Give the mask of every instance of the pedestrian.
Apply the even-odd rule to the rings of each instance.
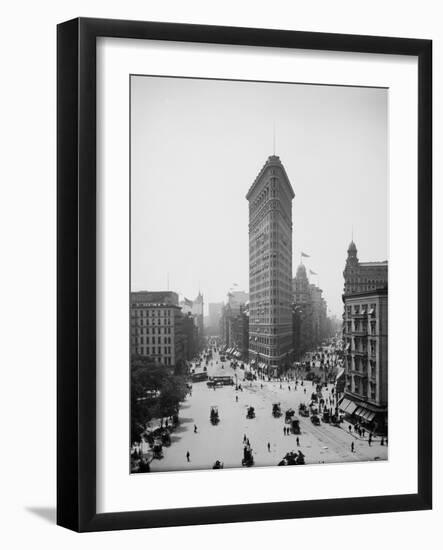
[[[372,440],[372,435],[370,432],[368,440],[368,445],[371,446]]]
[[[188,450],[186,454],[187,462],[190,462],[190,453]]]
[[[271,448],[269,441],[267,444],[268,452],[270,452],[270,446]]]
[[[283,432],[284,430],[284,435],[286,435],[286,428],[284,425]]]
[[[301,446],[300,445],[299,437],[297,435],[296,442],[297,446]]]
[[[288,388],[289,392],[291,389],[289,385]]]
[[[306,394],[306,388],[304,388],[304,394]]]
[[[198,426],[194,424],[194,433],[197,433],[198,432],[197,427]]]
[[[380,445],[383,446],[384,446],[384,436],[383,438],[382,436]]]
[[[352,427],[353,426],[349,425],[349,433],[352,433]]]
[[[363,427],[362,432],[362,437],[365,437],[365,430]]]
[[[247,437],[246,439],[246,434],[244,434],[243,439],[243,443],[246,443]]]
[[[352,440],[351,445],[351,452],[354,453],[354,443]]]
[[[238,395],[236,395],[236,402],[238,402]]]

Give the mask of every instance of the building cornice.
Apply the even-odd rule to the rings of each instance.
[[[250,188],[246,196],[246,199],[249,200],[249,199],[256,188],[263,178],[267,169],[271,167],[275,167],[279,168],[282,172],[286,184],[290,194],[291,198],[295,198],[295,194],[285,169],[279,157],[275,155],[271,155],[273,156],[269,156],[266,162],[261,169]]]

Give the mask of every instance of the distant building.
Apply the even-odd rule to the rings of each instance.
[[[249,293],[242,291],[230,291],[227,296],[227,302],[230,307],[232,311],[239,311],[241,307],[247,303],[249,299]]]
[[[372,262],[360,262],[357,255],[357,248],[353,240],[351,242],[346,253],[348,253],[345,268],[343,273],[344,279],[344,294],[351,294],[364,292],[385,287],[388,281],[388,261]]]
[[[285,169],[278,156],[273,155],[268,158],[246,195],[249,205],[249,357],[261,368],[271,373],[277,373],[280,368],[289,365],[293,351],[292,315],[292,201],[295,195]]]
[[[378,432],[385,433],[387,429],[388,381],[388,291],[386,287],[359,293],[344,294],[344,323],[343,330],[344,348],[345,388],[344,397],[339,406],[342,411],[349,416],[354,418],[360,423]]]
[[[309,282],[307,275],[305,266],[301,263],[297,269],[296,276],[293,280],[293,334],[294,360],[301,360],[306,352],[313,350],[327,338],[332,335],[332,326],[327,316],[327,305],[325,300],[322,295],[322,290],[317,286]]]
[[[182,311],[186,315],[190,313],[198,330],[198,349],[200,350],[204,345],[204,303],[203,296],[199,290],[198,296],[194,300],[190,300],[185,297],[180,303]]]
[[[194,321],[194,319],[191,313],[182,315],[182,332],[184,339],[184,355],[185,359],[189,361],[194,358],[197,354],[199,350],[198,345],[199,341],[198,334],[198,329]]]
[[[221,302],[217,303],[208,303],[208,321],[206,329],[209,334],[214,336],[216,335],[220,335],[220,326],[224,303]]]
[[[221,321],[221,331],[222,341],[228,353],[239,359],[248,360],[249,324],[249,316],[248,293],[241,291],[232,291],[228,293],[226,305],[223,307]]]
[[[156,363],[168,366],[174,366],[181,360],[185,359],[185,341],[183,331],[181,310],[178,305],[178,295],[173,292],[132,292],[131,297],[130,309],[131,325],[131,354],[154,358]]]

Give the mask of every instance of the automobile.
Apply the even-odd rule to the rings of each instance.
[[[216,425],[218,424],[220,420],[217,406],[211,406],[210,411],[210,421],[212,425]]]
[[[281,416],[282,415],[280,403],[274,403],[272,406],[272,414],[274,418],[277,418]]]
[[[299,408],[299,415],[303,417],[309,417],[309,410],[305,403],[300,403]]]
[[[315,426],[319,426],[320,424],[320,420],[316,413],[311,416],[311,421]]]
[[[299,435],[301,432],[300,427],[300,423],[298,418],[293,418],[291,422],[290,428],[292,433],[296,435]]]
[[[248,419],[252,419],[255,418],[255,411],[254,407],[250,406],[247,410],[247,415],[246,415]]]

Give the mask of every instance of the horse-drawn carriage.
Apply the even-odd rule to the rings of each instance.
[[[254,407],[250,406],[247,408],[247,412],[246,416],[248,419],[252,419],[255,418],[255,411]]]
[[[291,409],[286,410],[285,415],[285,423],[290,423],[292,419],[292,418],[295,414],[295,413],[294,409],[290,408]]]
[[[278,418],[282,415],[280,403],[274,403],[272,406],[272,414],[274,418]]]
[[[216,425],[218,424],[220,420],[217,406],[211,406],[210,411],[210,420],[211,424]]]
[[[162,443],[162,439],[158,438],[154,440],[154,441],[152,449],[154,459],[159,459],[163,458]]]
[[[303,417],[309,417],[309,410],[305,403],[300,403],[299,408],[299,415]]]
[[[252,453],[252,449],[249,445],[245,445],[243,453],[242,466],[249,467],[253,466],[254,462],[253,456]]]
[[[289,452],[288,452],[278,464],[279,466],[296,465],[304,465],[305,463],[305,458],[304,454],[300,451],[297,453],[293,451]]]
[[[313,414],[311,417],[311,422],[314,424],[312,425],[319,426],[320,424],[320,420],[317,414]]]

